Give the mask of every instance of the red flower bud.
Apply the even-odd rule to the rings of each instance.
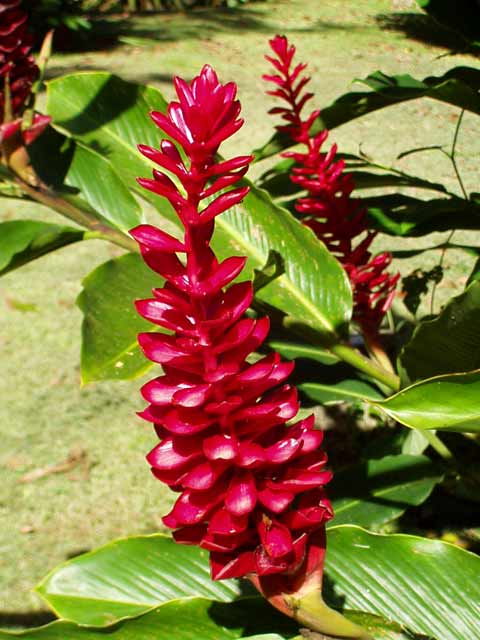
[[[287,133],[293,141],[306,145],[306,153],[287,152],[282,155],[295,159],[295,163],[290,179],[308,193],[297,200],[295,207],[305,225],[311,228],[343,265],[349,276],[352,287],[354,300],[353,317],[365,335],[375,335],[394,297],[399,274],[391,275],[385,271],[391,260],[391,254],[385,254],[372,258],[368,249],[376,234],[367,228],[367,215],[359,200],[350,196],[355,186],[352,175],[344,172],[345,162],[334,160],[338,149],[334,144],[328,152],[322,152],[321,148],[328,136],[327,129],[312,137],[309,131],[320,111],[315,111],[305,120],[301,111],[314,94],[301,92],[310,79],[302,74],[307,64],[293,64],[295,47],[289,44],[285,36],[278,35],[269,42],[275,56],[265,56],[278,73],[274,75],[263,75],[264,79],[275,84],[278,88],[269,94],[284,100],[288,106],[273,108],[270,113],[280,115],[287,124],[277,126],[278,130]]]
[[[33,38],[27,31],[27,14],[20,9],[21,0],[0,0],[0,144],[21,130],[21,118],[26,103],[30,95],[32,86],[39,74],[39,70],[31,53]],[[27,145],[34,141],[43,131],[50,121],[49,117],[36,114],[29,129],[23,132],[24,141]]]
[[[141,185],[169,199],[185,229],[181,241],[147,224],[131,230],[148,265],[167,280],[163,288],[154,290],[152,299],[136,301],[137,311],[145,318],[174,334],[140,333],[139,343],[147,358],[162,365],[164,374],[145,384],[141,391],[149,406],[139,415],[154,423],[160,442],[147,457],[155,476],[180,494],[170,513],[162,519],[179,543],[199,545],[209,551],[213,579],[223,579],[248,575],[262,582],[264,576],[276,576],[278,588],[286,592],[312,574],[321,575],[322,563],[318,561],[318,539],[324,540],[324,523],[332,517],[332,508],[322,489],[332,475],[324,469],[328,458],[320,449],[323,433],[314,429],[312,416],[288,426],[299,410],[296,389],[286,382],[293,367],[274,353],[251,363],[250,356],[267,338],[269,320],[243,317],[253,297],[252,282],[231,283],[241,274],[246,258],[233,256],[220,263],[210,247],[216,217],[246,197],[248,187],[232,188],[245,175],[251,156],[241,156],[217,163],[216,154],[221,143],[236,132],[242,124],[234,83],[222,85],[209,65],[190,83],[175,79],[178,101],[171,103],[166,114],[151,114],[158,127],[182,148],[182,156],[169,140],[163,140],[158,150],[140,145],[139,150],[161,168],[153,171],[153,179],[138,179]]]

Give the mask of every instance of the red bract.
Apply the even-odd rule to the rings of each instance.
[[[221,143],[242,127],[235,83],[221,84],[209,65],[190,83],[175,78],[178,101],[170,104],[166,114],[154,112],[150,115],[159,128],[181,147],[183,155],[171,140],[162,140],[159,150],[141,145],[139,150],[162,169],[153,171],[153,179],[139,178],[140,185],[169,199],[185,229],[181,241],[152,226],[143,224],[131,231],[147,264],[167,281],[162,288],[154,290],[152,299],[136,301],[137,310],[145,318],[174,334],[140,333],[139,342],[148,359],[162,365],[163,374],[144,385],[141,392],[149,405],[140,415],[154,424],[161,442],[147,456],[155,476],[180,494],[171,512],[162,519],[180,543],[197,544],[209,551],[213,579],[278,575],[285,591],[308,572],[320,571],[324,524],[332,515],[331,506],[322,489],[332,474],[325,470],[326,456],[319,448],[323,434],[313,428],[313,416],[287,427],[298,411],[297,390],[286,381],[294,366],[273,353],[252,363],[249,357],[264,342],[269,330],[268,318],[254,319],[243,316],[254,296],[250,281],[233,282],[244,268],[245,257],[230,257],[219,263],[210,245],[216,217],[245,198],[249,188],[233,187],[246,172],[252,156],[240,156],[221,162],[214,157]]]
[[[32,85],[38,77],[39,70],[31,53],[33,38],[26,31],[27,14],[20,9],[21,0],[0,0],[0,143],[18,132],[21,127],[21,117],[26,102],[31,92]],[[46,127],[51,118],[45,116],[35,115],[32,126],[24,134],[26,144],[32,142]]]
[[[294,64],[295,47],[289,44],[286,37],[277,35],[269,43],[275,56],[265,56],[278,73],[262,76],[266,80],[275,84],[276,89],[267,93],[286,101],[287,107],[275,107],[269,111],[273,114],[279,114],[286,123],[276,128],[289,135],[293,141],[306,145],[306,153],[287,152],[282,155],[296,161],[290,179],[306,191],[306,195],[298,199],[295,206],[305,225],[309,226],[339,260],[349,275],[354,297],[354,318],[365,335],[375,336],[385,314],[392,302],[399,274],[391,275],[385,271],[391,261],[391,254],[384,253],[372,258],[369,248],[375,236],[374,232],[368,230],[366,222],[366,211],[359,200],[350,196],[355,186],[352,175],[344,172],[345,164],[343,160],[335,161],[337,148],[334,144],[328,152],[322,152],[321,149],[329,134],[325,129],[316,135],[310,135],[310,129],[320,111],[313,111],[307,118],[303,118],[302,113],[305,104],[313,97],[313,93],[305,93],[304,88],[311,79],[303,74],[307,64]]]

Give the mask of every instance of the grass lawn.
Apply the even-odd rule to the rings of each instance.
[[[138,380],[127,383],[105,383],[79,388],[80,313],[75,304],[82,278],[95,266],[119,253],[116,248],[94,241],[56,252],[2,278],[0,282],[0,345],[2,356],[0,420],[1,447],[0,454],[0,626],[38,623],[43,605],[31,589],[48,570],[65,559],[119,536],[157,531],[172,496],[151,477],[143,457],[156,441],[149,427],[134,416],[142,406]],[[410,73],[416,76],[439,75],[454,65],[479,63],[469,56],[442,57],[442,34],[429,45],[416,30],[414,38],[407,35],[417,22],[394,15],[396,11],[416,12],[407,0],[272,0],[229,13],[217,10],[174,16],[144,16],[133,21],[125,42],[113,48],[80,54],[55,54],[50,64],[49,78],[81,69],[107,69],[127,79],[151,83],[172,97],[171,75],[193,76],[206,61],[214,66],[222,78],[237,81],[246,124],[230,146],[237,152],[247,152],[270,138],[273,122],[265,113],[271,104],[261,77],[268,38],[280,31],[297,44],[300,59],[308,62],[319,107],[350,88],[352,80],[379,69],[387,73]],[[373,114],[331,133],[341,150],[357,152],[360,144],[366,153],[391,165],[402,150],[427,144],[451,145],[457,115],[453,108],[431,101],[418,101]],[[467,113],[460,135],[457,159],[468,191],[478,191],[478,120]],[[452,169],[442,155],[432,153],[408,157],[397,166],[446,183],[458,192]],[[444,298],[462,290],[474,259],[466,254],[452,251],[446,258],[447,276],[441,287]],[[22,217],[46,220],[59,220],[40,207],[1,199],[0,220]],[[36,479],[29,472],[67,461],[63,471]],[[458,233],[454,240],[480,245],[479,233]],[[397,264],[404,274],[410,272],[418,262],[408,261]],[[431,252],[422,264],[428,267],[438,263],[439,255]],[[384,237],[379,247],[398,248],[398,241]],[[415,240],[430,245],[437,239]]]

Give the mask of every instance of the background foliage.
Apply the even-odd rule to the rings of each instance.
[[[339,472],[332,490],[340,520],[348,524],[357,524],[375,530],[415,529],[432,527],[437,535],[448,534],[451,527],[464,545],[473,538],[470,530],[475,522],[463,516],[443,521],[441,515],[452,499],[458,504],[457,496],[469,499],[463,506],[466,512],[472,509],[472,499],[475,495],[475,475],[470,469],[478,451],[475,439],[461,435],[441,436],[462,462],[445,462],[430,449],[426,450],[427,444],[419,433],[400,428],[382,427],[378,416],[386,412],[408,424],[412,419],[411,410],[412,402],[406,397],[408,417],[404,417],[405,397],[431,385],[437,390],[439,399],[446,399],[446,416],[452,407],[449,398],[456,398],[467,411],[461,416],[464,425],[453,424],[454,429],[470,431],[478,426],[477,374],[464,374],[461,386],[471,393],[470,405],[456,388],[451,396],[446,395],[440,384],[457,384],[458,379],[448,374],[468,372],[478,367],[476,356],[478,349],[476,326],[478,287],[474,284],[463,292],[464,280],[457,289],[459,296],[448,304],[437,318],[428,319],[416,328],[410,342],[408,337],[417,321],[428,311],[430,300],[420,306],[416,320],[401,310],[395,318],[399,336],[391,344],[392,353],[399,353],[400,361],[399,371],[404,385],[440,374],[447,374],[449,379],[438,379],[421,383],[387,401],[380,400],[388,391],[372,379],[358,374],[352,363],[339,365],[339,357],[333,353],[326,353],[324,345],[302,343],[298,335],[285,334],[285,330],[280,328],[276,341],[292,357],[300,353],[302,359],[298,368],[298,380],[305,395],[313,403],[349,399],[349,405],[341,405],[347,416],[350,433],[342,442],[331,439],[333,461],[341,459],[347,468]],[[119,239],[123,230],[144,216],[153,220],[159,213],[168,219],[170,215],[160,202],[139,202],[133,180],[136,175],[144,175],[148,168],[139,164],[141,156],[133,156],[134,144],[138,139],[148,143],[151,135],[155,145],[154,132],[142,114],[153,106],[160,108],[165,103],[156,89],[147,89],[123,82],[107,74],[92,73],[86,76],[78,75],[50,82],[48,110],[54,118],[54,127],[58,133],[50,132],[40,143],[53,150],[48,156],[48,163],[42,157],[42,146],[32,149],[32,158],[39,173],[47,176],[49,171],[64,178],[57,186],[58,193],[68,203],[72,203],[87,212],[97,226],[79,231],[75,223],[60,224],[59,216],[51,219],[58,221],[55,227],[42,213],[42,220],[7,220],[2,228],[3,251],[1,267],[6,272],[54,248],[76,242],[76,247],[66,248],[63,254],[54,254],[31,265],[42,272],[42,260],[54,260],[50,264],[58,265],[53,282],[57,282],[58,270],[64,271],[69,259],[58,258],[77,251],[79,256],[83,256],[87,267],[96,253],[98,258],[109,259],[85,279],[79,305],[85,314],[82,374],[85,381],[96,379],[127,379],[133,374],[141,374],[146,364],[130,354],[134,336],[138,329],[135,322],[140,322],[133,314],[130,304],[131,299],[143,294],[139,289],[152,287],[147,275],[134,253],[119,258],[120,250],[108,244],[101,249],[89,249],[100,246],[99,238],[113,233],[112,238]],[[352,169],[357,172],[357,183],[365,188],[388,186],[389,192],[381,197],[378,191],[368,201],[373,221],[392,237],[399,235],[408,239],[402,242],[399,259],[406,258],[408,273],[412,252],[419,255],[423,265],[428,265],[429,255],[443,256],[443,242],[433,242],[427,237],[428,246],[434,244],[436,253],[419,253],[417,234],[446,229],[452,229],[451,207],[464,207],[456,210],[455,225],[466,225],[478,229],[474,186],[467,190],[467,197],[462,198],[461,190],[447,174],[452,168],[448,158],[440,176],[433,172],[422,172],[419,167],[438,168],[438,164],[417,155],[405,156],[405,161],[414,163],[412,171],[399,173],[396,169],[371,160],[370,147],[368,157],[356,150],[345,148],[350,154],[348,160]],[[456,71],[444,77],[445,68],[437,71],[433,80],[428,72],[410,77],[388,70],[388,74],[375,74],[368,79],[365,94],[360,96],[354,92],[335,100],[325,100],[322,118],[329,118],[329,127],[356,116],[359,104],[372,104],[377,107],[394,102],[400,104],[426,94],[441,102],[440,106],[435,102],[430,113],[455,116],[450,121],[450,130],[442,141],[444,148],[450,152],[459,112],[446,110],[443,104],[452,102],[468,111],[465,116],[466,127],[472,127],[474,113],[479,111],[475,101],[478,79],[475,73]],[[121,395],[129,395],[131,387],[108,386],[84,390],[82,397],[90,397],[94,404],[83,406],[77,418],[84,424],[91,421],[99,435],[104,427],[110,435],[105,441],[99,440],[96,450],[93,443],[99,436],[93,434],[89,450],[94,451],[100,464],[90,472],[90,478],[98,479],[103,465],[118,469],[119,457],[105,453],[111,438],[119,445],[124,443],[125,451],[119,455],[122,469],[130,463],[131,450],[142,451],[148,449],[148,445],[130,442],[131,435],[123,435],[124,425],[117,430],[109,430],[108,420],[119,410],[115,403],[125,402]],[[310,292],[309,278],[315,280],[315,263],[307,266],[299,281],[295,282],[295,273],[282,275],[282,280],[275,280],[261,292],[258,300],[285,311],[287,302],[281,295],[281,282],[288,282],[289,301],[292,295],[298,304],[292,314],[293,320],[316,330],[316,334],[325,334],[325,319],[340,327],[348,318],[348,295],[344,295],[336,310],[326,300],[306,298],[306,292]],[[298,256],[305,240],[296,224],[262,194],[254,192],[246,207],[250,216],[260,228],[267,228],[274,218],[283,238],[289,229],[300,234],[288,249]],[[225,229],[220,229],[219,246],[224,247],[243,238],[243,247],[251,251],[252,264],[261,269],[272,247],[254,242],[256,234],[242,224],[242,217],[233,213]],[[145,491],[145,474],[138,459],[135,464],[138,489],[134,507],[139,527],[145,527],[145,513],[152,513],[148,528],[155,529],[154,514],[161,509],[156,503],[157,497],[153,492],[159,489],[148,486],[150,493]],[[376,608],[371,613],[383,614],[418,633],[453,634],[458,621],[452,618],[449,631],[445,626],[437,627],[437,611],[432,608],[432,615],[423,626],[419,617],[404,618],[401,612]],[[453,552],[461,555],[452,556],[452,566],[471,566],[472,556],[442,543],[432,543],[431,552],[446,562]],[[416,422],[409,426],[444,426],[450,423],[442,416],[440,425],[433,421],[425,400],[432,401],[432,390],[428,388],[415,404],[423,410],[420,423]],[[21,308],[24,300],[14,298],[8,303],[9,313],[25,319],[31,335],[35,335],[35,323],[30,320],[38,310]],[[356,592],[349,592],[346,584],[337,585],[332,591],[333,604],[345,604],[334,597],[337,592],[341,598],[348,598],[349,606],[366,609],[368,604],[361,600]],[[359,429],[351,436],[351,429],[361,416],[365,406],[370,407],[370,417],[378,427],[370,437]],[[71,337],[67,335],[59,341],[57,334],[52,331],[44,339],[44,346],[51,350],[70,349]],[[462,256],[472,255],[471,262],[475,261],[474,236],[459,236],[463,239],[456,251]],[[35,499],[37,485],[26,483],[16,490],[25,502]],[[416,189],[424,187],[443,196],[448,191],[448,200],[429,199],[427,206]],[[121,532],[123,518],[121,513],[111,519],[109,526],[115,535]],[[74,379],[70,372],[72,353],[59,373],[73,385]],[[382,117],[382,110],[367,118],[381,117],[371,127],[370,131],[376,131],[377,127],[386,126],[390,116]],[[395,538],[387,537],[395,562],[399,564],[401,555]],[[89,171],[102,176],[101,185],[110,185],[109,189],[95,189]],[[358,532],[347,528],[344,535],[359,536],[360,547],[371,534]],[[15,455],[24,455],[19,448],[25,431],[13,436]],[[102,104],[102,114],[109,113],[107,122],[94,120],[95,107]],[[358,134],[368,140],[369,128],[360,121],[353,123],[358,129]],[[94,517],[98,499],[98,495],[90,497],[88,517]],[[318,272],[324,273],[328,258],[319,250]],[[30,296],[35,286],[32,276],[27,276],[27,288],[18,290]],[[117,634],[140,633],[135,625],[130,633],[126,622],[119,627]],[[417,126],[412,127],[412,117],[408,116],[404,121],[405,129],[416,135]],[[41,438],[38,423],[30,425],[33,440]],[[335,558],[335,531],[330,536],[330,558]],[[73,278],[67,277],[71,300],[77,287]],[[35,389],[36,376],[33,370],[24,377]],[[263,149],[266,156],[273,145],[282,146],[282,141],[275,137],[275,141]],[[53,387],[59,397],[64,383],[53,380]],[[113,498],[114,508],[126,509],[122,499]],[[26,470],[21,458],[19,465],[11,474],[18,479],[19,470]],[[405,187],[414,188],[408,200],[402,199]],[[258,146],[266,140],[264,127],[258,136]],[[284,192],[273,190],[271,181],[269,186],[274,196],[285,198]],[[44,633],[61,634],[63,629],[57,626]],[[244,99],[246,109],[258,110],[258,103],[248,106],[248,99]],[[51,160],[60,156],[63,166],[61,170]],[[465,596],[470,603],[479,596],[473,592]],[[49,441],[42,454],[50,461]],[[282,176],[282,170],[269,174],[271,180]],[[412,538],[411,545],[422,545],[424,539]],[[66,424],[72,424],[68,408],[64,414]],[[206,607],[201,602],[192,604],[199,612]],[[425,518],[432,510],[437,514],[438,520]],[[474,624],[466,621],[466,636],[475,632],[467,624]],[[129,397],[126,409],[131,412],[134,401]],[[52,477],[39,482],[47,483],[55,490]],[[422,108],[411,102],[411,114]],[[438,339],[447,341],[441,349],[437,349]],[[69,435],[62,446],[76,437],[76,433]],[[116,194],[115,202],[108,199],[113,189]],[[368,399],[367,405],[359,405],[360,398]],[[337,279],[333,289],[337,292],[341,280]],[[439,296],[437,298],[433,311],[439,310]],[[33,354],[35,346],[28,342],[27,347]],[[43,402],[42,395],[36,395],[36,403]],[[421,504],[425,505],[415,512],[410,509]],[[315,291],[315,295],[324,296],[325,291]],[[11,279],[18,276],[16,272],[6,276]],[[357,488],[354,496],[351,491],[352,483]],[[398,638],[404,632],[392,630]],[[105,487],[104,500],[111,492]],[[89,268],[83,268],[81,276],[85,276]],[[269,214],[261,218],[266,206]],[[311,313],[312,306],[322,311]],[[396,240],[391,246],[398,249],[399,245]],[[137,435],[133,440],[143,439],[144,435]],[[279,632],[288,635],[288,631],[278,628]],[[158,206],[158,212],[152,211],[151,206]],[[338,98],[336,94],[332,91],[331,99]],[[424,573],[428,576],[431,569],[426,568]],[[265,186],[266,176],[259,183]],[[88,489],[92,480],[85,480]],[[453,414],[456,419],[459,413],[456,409]],[[338,406],[325,412],[339,410]],[[418,225],[419,210],[422,221]],[[25,332],[24,324],[18,330]],[[272,237],[271,228],[266,236]],[[345,448],[336,452],[334,447]],[[37,535],[33,526],[32,536]],[[116,64],[122,64],[120,56]],[[435,398],[435,410],[439,402]],[[353,483],[349,478],[353,477],[357,480]],[[344,542],[338,548],[345,549]],[[197,67],[192,60],[192,69]],[[316,80],[321,84],[324,78]],[[407,515],[398,520],[408,510]]]

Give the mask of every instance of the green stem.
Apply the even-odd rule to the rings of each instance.
[[[398,391],[400,387],[400,378],[394,373],[389,371],[378,365],[372,360],[364,356],[361,352],[345,343],[340,343],[329,346],[329,350],[341,359],[346,362],[384,384],[394,391]]]
[[[443,459],[447,461],[451,461],[454,457],[452,453],[444,443],[439,438],[434,431],[426,430],[422,430],[422,434],[432,447]]]
[[[120,231],[103,223],[87,212],[69,202],[51,191],[44,188],[37,188],[33,187],[20,178],[16,177],[15,182],[25,194],[34,200],[52,209],[90,231],[89,237],[105,239],[129,251],[138,251],[138,247],[135,241]]]

